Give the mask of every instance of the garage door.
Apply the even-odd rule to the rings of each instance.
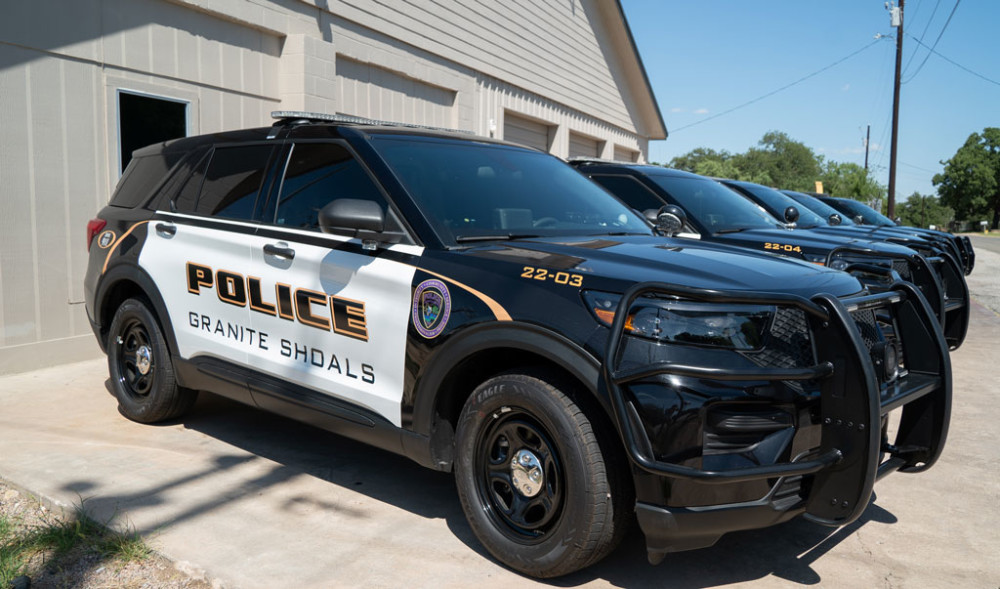
[[[638,161],[639,152],[616,145],[614,149],[614,158],[616,161],[633,162]]]
[[[569,135],[569,158],[577,158],[581,157],[592,158],[600,157],[600,143],[598,140],[571,132]]]
[[[504,140],[521,145],[534,148],[547,152],[549,147],[549,126],[529,119],[506,113],[504,123]]]

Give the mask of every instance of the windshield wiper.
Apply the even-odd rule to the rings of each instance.
[[[533,234],[493,234],[491,235],[480,235],[456,236],[455,239],[456,243],[463,243],[485,241],[504,241],[520,239],[537,238],[541,236]]]
[[[750,227],[743,227],[739,228],[731,228],[721,229],[714,232],[715,234],[719,234],[736,233],[745,231],[751,229]]]

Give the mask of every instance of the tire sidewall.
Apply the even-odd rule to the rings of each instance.
[[[592,525],[589,509],[595,498],[588,496],[593,484],[588,475],[591,466],[584,454],[587,446],[580,442],[581,432],[576,422],[569,417],[566,405],[536,380],[518,375],[505,375],[490,380],[474,392],[460,418],[457,429],[456,483],[465,512],[476,535],[494,557],[516,570],[540,577],[558,576],[581,567],[568,563],[576,558],[574,548],[588,544]],[[517,408],[531,414],[547,432],[561,464],[563,499],[558,520],[542,541],[531,544],[517,543],[502,533],[483,505],[479,493],[475,452],[481,431],[494,419],[491,415],[505,407]]]
[[[109,371],[113,392],[119,403],[119,411],[130,419],[141,422],[156,421],[152,415],[164,401],[164,397],[173,393],[169,389],[174,386],[172,368],[169,353],[156,320],[145,304],[136,299],[129,299],[120,306],[113,319],[109,331],[107,344]],[[133,320],[140,322],[148,334],[153,355],[153,372],[152,386],[148,394],[141,396],[133,395],[122,382],[124,376],[121,372],[119,360],[122,351],[118,339],[122,334],[123,328]]]

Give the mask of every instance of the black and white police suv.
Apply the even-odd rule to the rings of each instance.
[[[489,552],[508,567],[539,578],[566,574],[594,563],[612,551],[636,515],[654,564],[670,552],[712,545],[725,532],[768,526],[799,515],[832,527],[850,522],[866,510],[877,478],[894,471],[919,472],[934,464],[942,449],[949,424],[951,385],[949,357],[941,331],[921,293],[907,282],[873,295],[848,273],[719,245],[660,237],[642,217],[554,156],[470,135],[300,113],[277,113],[274,127],[186,138],[137,150],[109,204],[90,224],[86,303],[95,334],[108,355],[111,380],[122,415],[142,423],[176,418],[192,407],[197,390],[210,391],[399,453],[427,467],[453,472],[470,527]],[[897,408],[902,411],[890,442],[886,417]]]

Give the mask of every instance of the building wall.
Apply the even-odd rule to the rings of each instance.
[[[648,150],[618,58],[612,53],[595,0],[544,1],[436,0],[418,3],[322,0],[275,0],[268,2],[213,0],[18,0],[6,3],[0,23],[0,191],[0,375],[98,355],[83,305],[82,279],[86,268],[85,225],[107,201],[119,176],[117,93],[126,91],[186,102],[189,135],[269,124],[272,110],[309,110],[469,130],[481,135],[503,138],[505,116],[521,117],[550,127],[549,152],[568,158],[572,135],[593,141],[604,158],[626,153],[642,159]]]

